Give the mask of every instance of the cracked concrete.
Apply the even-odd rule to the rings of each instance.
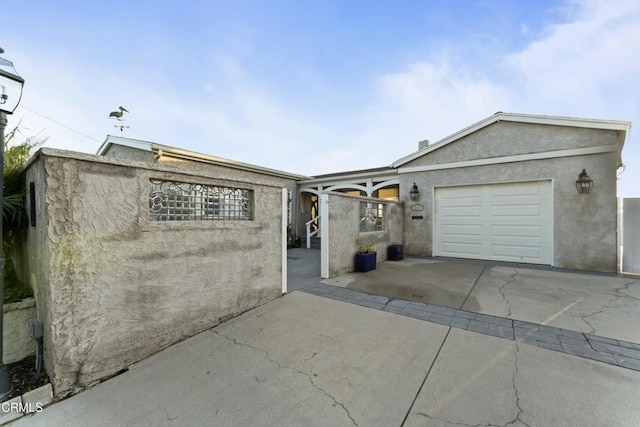
[[[412,409],[405,426],[424,426],[425,415],[431,419],[428,425],[439,426],[452,425],[487,425],[504,426],[518,416],[516,395],[514,389],[515,352],[513,342],[491,337],[486,337],[492,345],[486,346],[480,344],[485,341],[474,333],[456,329],[452,329]],[[473,352],[468,352],[470,342]],[[459,366],[458,361],[464,361]]]
[[[306,377],[314,388],[315,388],[343,409],[348,417],[354,425],[358,425],[355,421],[346,407],[333,396],[324,389],[320,387],[315,383],[311,373],[303,371],[286,366],[284,366],[272,358],[267,350],[245,343],[239,341],[234,338],[229,337],[214,330],[212,330],[213,333],[229,340],[233,342],[234,344],[247,347],[254,350],[261,352],[273,363],[280,369],[287,369],[293,371]],[[320,353],[314,352],[310,358],[304,360],[303,362],[307,362],[311,360]],[[259,384],[266,381],[255,378],[257,383]]]
[[[512,379],[512,384],[516,400],[515,404],[517,409],[517,413],[515,418],[504,425],[504,427],[512,425],[518,425],[515,423],[519,423],[527,427],[530,426],[520,418],[523,416],[524,411],[521,405],[521,399],[518,388],[517,384],[516,384],[519,371],[518,366],[519,359],[518,356],[520,350],[520,346],[516,341],[515,346],[514,359],[514,369]]]
[[[369,426],[400,426],[449,328],[405,317],[296,292],[281,298],[171,347],[132,367],[128,372],[45,409],[41,414],[21,420],[21,425],[51,425],[84,426],[89,418],[95,426],[130,425],[209,425],[232,426],[242,425]]]
[[[295,292],[171,347],[131,367],[129,371],[80,394],[46,408],[42,413],[22,419],[13,425],[53,425],[84,426],[89,418],[95,426],[130,425],[196,425],[415,426],[460,426],[637,425],[637,403],[640,399],[640,372],[529,345],[311,295]],[[472,311],[516,318],[611,336],[640,343],[634,336],[640,328],[640,281],[627,278],[488,266],[465,276],[451,301]],[[607,352],[614,345],[604,337],[581,337],[587,346]],[[457,267],[441,262],[431,262],[440,271],[439,288],[447,287],[445,271],[455,274]],[[424,277],[426,263],[412,262],[394,269],[414,272],[407,277],[417,277],[417,266]],[[617,347],[616,357],[635,357],[635,344]],[[390,309],[394,304],[382,296],[377,303]],[[570,334],[559,337],[574,342],[576,337]]]
[[[509,318],[633,342],[640,342],[640,279],[632,280],[627,277],[531,269],[495,266],[486,269],[471,293],[469,299],[461,309],[473,312]]]
[[[506,314],[500,317],[505,317],[510,318],[512,314],[511,304],[505,293],[505,290],[507,286],[514,282],[518,274],[518,270],[514,268],[513,271],[513,275],[506,280],[503,284],[498,287],[498,291],[501,295],[506,304],[507,309]]]
[[[594,425],[637,425],[637,402],[640,397],[640,373],[602,364],[592,361],[492,337],[488,337],[462,330],[452,329],[404,426],[505,426]]]

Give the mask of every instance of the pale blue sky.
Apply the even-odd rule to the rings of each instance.
[[[129,109],[124,136],[141,139],[307,175],[383,166],[417,149],[420,139],[438,140],[498,111],[634,121],[640,122],[638,103],[640,96],[640,2],[633,0],[537,1],[478,0],[406,1],[112,1],[104,2],[27,0],[3,6],[2,46],[26,82],[22,103],[10,121],[9,128],[21,119],[25,136],[41,131],[51,137],[47,146],[94,153],[108,134],[119,134],[108,114],[120,105]],[[627,167],[619,184],[619,195],[640,197],[640,152],[638,137],[633,131],[622,154]]]

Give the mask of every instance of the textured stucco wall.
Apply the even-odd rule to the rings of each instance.
[[[181,168],[43,149],[29,167],[28,175],[44,177],[46,216],[35,228],[29,228],[29,251],[49,250],[45,261],[32,261],[31,267],[39,314],[45,322],[45,364],[57,396],[112,374],[169,345],[279,296],[281,292],[282,251],[281,242],[281,188],[234,180],[234,170],[218,176]],[[148,217],[149,178],[254,189],[254,221],[183,221],[149,222]],[[41,277],[35,270],[43,263],[49,274]]]
[[[548,159],[400,174],[401,188],[409,189],[415,181],[420,190],[420,200],[416,203],[408,201],[408,191],[402,191],[401,198],[406,202],[405,217],[405,252],[410,255],[433,256],[433,204],[434,188],[443,186],[503,183],[519,181],[552,180],[553,192],[553,212],[554,266],[573,269],[615,272],[617,265],[617,215],[616,186],[617,152]],[[500,122],[403,166],[409,167],[428,164],[452,162],[490,157],[491,153],[498,155],[509,155],[520,154],[528,147],[536,145],[536,151],[577,148],[587,146],[616,145],[617,132],[538,125],[526,125]],[[575,188],[575,181],[584,167],[595,182],[591,194],[578,194]],[[410,207],[415,204],[421,204],[425,208],[421,213],[413,212]],[[422,215],[424,219],[411,219],[411,215]]]
[[[405,167],[445,163],[517,155],[608,145],[617,145],[617,131],[523,123],[508,122],[502,121],[488,126],[402,166]]]
[[[329,243],[329,276],[332,277],[354,271],[354,258],[358,248],[357,238],[362,237],[367,244],[373,244],[377,253],[377,262],[387,260],[387,245],[403,243],[402,239],[403,227],[403,203],[373,198],[351,196],[339,193],[329,193],[329,240],[323,240],[323,244]],[[385,229],[381,231],[359,233],[359,210],[361,201],[385,204]]]
[[[4,312],[3,323],[3,362],[8,364],[18,361],[35,354],[36,345],[36,341],[29,336],[29,325],[36,320],[35,299],[29,298],[20,302],[5,304],[3,307]]]

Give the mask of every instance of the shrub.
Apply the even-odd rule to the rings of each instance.
[[[26,229],[28,222],[25,206],[25,166],[31,155],[33,150],[45,143],[48,138],[42,138],[37,135],[32,137],[26,138],[24,142],[16,145],[10,145],[20,131],[18,126],[4,136],[4,155],[3,159],[4,177],[4,191],[2,207],[3,213],[3,234],[2,249],[5,260],[4,277],[4,303],[19,301],[33,294],[32,289],[27,285],[21,282],[17,277],[12,259],[18,238]]]

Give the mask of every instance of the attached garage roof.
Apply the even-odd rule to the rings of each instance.
[[[503,121],[549,125],[611,130],[621,131],[617,149],[621,152],[627,135],[631,128],[632,123],[627,121],[620,121],[593,119],[576,118],[556,116],[518,114],[498,112],[493,115],[457,132],[435,143],[421,149],[392,163],[391,167],[398,168],[414,160],[481,129],[498,122]]]

